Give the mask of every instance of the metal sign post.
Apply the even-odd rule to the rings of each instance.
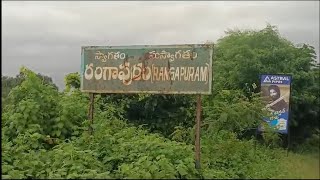
[[[291,107],[292,101],[292,95],[290,92],[289,100],[289,108],[288,121],[288,125],[287,130],[288,128],[287,141],[287,158],[289,153],[291,142],[290,136],[291,134],[290,127],[292,115],[292,105]],[[293,78],[291,75],[290,87],[290,91],[291,93],[292,91],[292,84]]]
[[[89,101],[89,108],[88,117],[90,118],[88,118],[90,122],[89,128],[89,132],[91,136],[93,134],[93,130],[92,126],[93,124],[94,110],[94,93],[89,93],[90,100]]]
[[[196,169],[200,169],[201,168],[200,157],[201,150],[200,145],[200,137],[201,121],[201,103],[201,95],[198,95],[197,98],[196,116],[196,131],[195,136],[196,134],[195,141],[195,165]]]

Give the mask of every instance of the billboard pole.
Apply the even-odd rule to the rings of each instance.
[[[287,136],[287,157],[288,157],[290,145],[291,142],[289,141],[291,140],[290,137],[290,124],[292,112],[291,110],[292,94],[292,75],[291,77],[290,86],[290,90],[289,103],[289,107],[288,122],[287,127],[288,131]]]
[[[90,100],[89,101],[89,107],[88,118],[90,122],[89,127],[89,132],[91,136],[93,134],[93,130],[92,126],[93,124],[94,108],[94,93],[89,93]]]
[[[201,152],[200,143],[200,135],[201,119],[201,95],[199,94],[197,95],[197,99],[196,116],[196,130],[195,147],[195,167],[196,169],[200,169],[201,168],[200,161],[200,150]]]
[[[290,144],[290,135],[289,131],[290,133],[289,126],[288,124],[288,128],[287,141],[287,156],[288,158]]]

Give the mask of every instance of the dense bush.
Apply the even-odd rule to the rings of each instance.
[[[257,75],[266,72],[282,72],[293,73],[295,81],[293,91],[293,119],[299,134],[307,131],[313,133],[297,151],[304,152],[308,150],[319,153],[319,136],[318,125],[319,110],[315,105],[319,104],[318,84],[319,76],[316,66],[312,71],[313,49],[308,46],[296,47],[281,37],[274,27],[269,26],[261,31],[230,31],[226,37],[221,39],[215,49],[213,95],[203,97],[203,105],[201,137],[201,169],[197,170],[194,163],[195,97],[180,95],[144,95],[140,94],[130,95],[95,95],[95,110],[93,124],[87,120],[89,96],[79,91],[80,83],[80,73],[71,73],[65,77],[66,88],[64,92],[58,92],[54,85],[35,73],[25,68],[21,69],[19,81],[13,83],[2,97],[6,105],[2,110],[2,178],[142,178],[178,178],[182,179],[201,178],[264,178],[287,177],[289,173],[284,162],[285,150],[279,147],[279,135],[271,130],[262,134],[262,141],[257,142],[254,137],[254,131],[265,114],[260,98]],[[93,135],[88,134],[88,126],[93,127]],[[309,120],[304,121],[299,115],[300,110],[303,116]],[[251,66],[244,66],[240,64],[251,64]]]
[[[2,178],[139,178],[236,178],[261,177],[271,177],[273,170],[267,168],[263,174],[257,174],[252,170],[253,166],[257,168],[262,159],[264,165],[269,164],[275,166],[274,159],[267,156],[259,149],[254,157],[252,142],[238,141],[232,132],[227,131],[217,134],[207,133],[203,138],[203,167],[201,171],[197,171],[194,166],[194,154],[193,145],[182,142],[173,141],[164,137],[160,134],[151,134],[141,126],[136,127],[122,119],[117,118],[114,110],[118,107],[109,103],[107,109],[103,111],[99,110],[95,113],[94,124],[94,135],[89,135],[86,129],[88,122],[86,118],[87,97],[83,95],[76,89],[69,92],[59,93],[41,82],[35,74],[27,69],[22,70],[26,75],[26,79],[10,93],[10,104],[2,115],[4,122],[2,129],[2,163],[3,169]],[[96,106],[105,102],[97,101]],[[51,108],[51,112],[43,110]],[[259,156],[263,157],[255,160]]]

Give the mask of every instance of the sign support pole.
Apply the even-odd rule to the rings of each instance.
[[[290,87],[290,91],[289,102],[289,110],[288,119],[287,123],[288,121],[287,130],[288,130],[287,137],[287,157],[288,157],[290,145],[291,142],[289,141],[291,140],[290,137],[290,124],[292,115],[291,106],[290,104],[292,104],[292,82],[293,80],[291,75]]]
[[[290,138],[289,129],[288,127],[287,141],[287,157],[288,157],[290,145]]]
[[[200,169],[201,168],[200,161],[200,150],[201,152],[200,143],[200,135],[201,119],[201,96],[200,93],[197,97],[197,101],[196,114],[196,129],[195,146],[195,165],[196,169]]]
[[[89,111],[88,115],[90,123],[89,126],[89,132],[91,136],[93,133],[93,129],[92,127],[93,123],[94,103],[94,93],[89,93],[90,100],[89,103]]]

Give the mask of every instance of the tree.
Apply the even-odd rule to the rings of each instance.
[[[227,35],[219,40],[215,47],[215,53],[213,64],[214,80],[214,94],[218,93],[222,90],[241,90],[246,94],[250,94],[250,92],[254,92],[258,93],[260,90],[260,85],[259,74],[265,73],[290,74],[293,76],[292,87],[292,98],[290,103],[292,112],[291,121],[291,127],[295,132],[295,136],[300,136],[304,133],[308,132],[319,126],[319,74],[319,66],[317,66],[315,60],[316,54],[312,46],[305,44],[299,46],[294,44],[286,39],[280,36],[278,30],[275,26],[267,25],[267,27],[259,31],[245,30],[230,30],[226,32]],[[258,88],[252,88],[251,85],[257,85]]]
[[[1,79],[2,87],[2,104],[5,105],[7,104],[6,100],[9,93],[13,88],[20,85],[25,79],[25,73],[24,75],[21,71],[19,74],[14,77],[4,76],[2,76],[2,81]],[[42,80],[41,82],[46,85],[49,85],[54,87],[54,89],[58,90],[58,87],[53,82],[51,77],[38,73],[37,76],[38,77]]]
[[[80,74],[77,72],[73,73],[69,73],[68,75],[66,75],[64,79],[66,87],[66,91],[69,91],[71,89],[79,89],[81,84],[80,83]]]

